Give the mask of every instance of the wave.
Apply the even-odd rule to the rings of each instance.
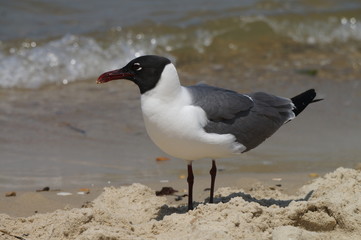
[[[279,18],[275,17],[246,17],[241,17],[210,21],[196,26],[184,27],[177,27],[161,26],[156,24],[148,26],[134,26],[128,29],[114,28],[105,33],[91,35],[66,35],[59,38],[42,43],[31,41],[23,41],[18,47],[13,43],[0,43],[0,88],[26,88],[35,89],[48,84],[67,84],[76,80],[95,78],[101,73],[108,70],[118,68],[135,57],[146,54],[158,54],[165,55],[175,60],[186,51],[191,56],[206,56],[211,50],[213,55],[223,51],[225,46],[231,47],[234,42],[239,40],[239,36],[249,35],[247,44],[253,43],[264,36],[264,31],[277,37],[281,36],[301,44],[325,44],[342,43],[361,40],[361,21],[353,17],[327,17],[319,20],[302,18],[294,20],[290,20],[286,17]],[[222,39],[221,44],[213,44],[216,39]],[[277,42],[281,38],[274,38]]]
[[[152,52],[152,45],[129,47],[130,42],[117,41],[107,48],[102,47],[100,43],[93,38],[81,36],[67,35],[59,39],[51,41],[43,45],[39,46],[34,42],[24,42],[20,48],[8,48],[10,54],[6,55],[3,49],[0,54],[0,68],[2,69],[0,73],[0,86],[4,88],[18,87],[29,88],[37,88],[45,84],[54,83],[66,84],[74,80],[91,78],[108,69],[119,67],[121,64],[135,56],[144,54],[146,49]]]
[[[278,33],[286,36],[297,42],[301,43],[314,44],[323,44],[337,42],[346,42],[351,40],[355,40],[357,41],[361,40],[361,22],[354,17],[346,18],[348,17],[335,18],[337,17],[330,17],[324,21],[315,21],[312,19],[305,21],[300,22],[282,21],[269,21],[270,26]]]

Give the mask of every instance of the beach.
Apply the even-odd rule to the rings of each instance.
[[[93,193],[92,197],[82,199],[83,203],[80,207],[72,208],[70,204],[58,210],[45,213],[37,213],[28,217],[14,217],[4,214],[0,214],[0,239],[152,239],[273,239],[277,240],[286,239],[358,239],[361,233],[360,214],[361,175],[360,170],[339,168],[334,171],[317,178],[295,190],[294,186],[287,186],[288,179],[280,178],[263,182],[246,179],[233,179],[233,184],[228,183],[231,187],[224,187],[217,190],[214,204],[208,204],[198,200],[201,194],[196,194],[196,208],[188,212],[186,205],[177,203],[173,200],[174,196],[156,196],[155,191],[147,186],[137,183],[128,186],[116,187],[106,187],[102,191]],[[29,207],[29,200],[42,203],[38,211],[46,208],[45,201],[56,203],[47,195],[25,193],[10,200],[16,205],[17,198],[26,198]],[[235,188],[235,184],[238,180],[242,181],[245,188]],[[284,192],[289,187],[293,194]],[[93,201],[87,201],[99,194]],[[5,202],[2,195],[0,202]],[[245,183],[250,184],[247,188]],[[61,196],[65,198],[70,196]]]
[[[40,0],[35,2],[1,2],[0,58],[0,239],[280,239],[358,239],[361,234],[360,223],[361,103],[361,5],[359,1],[258,1],[200,1],[170,2],[138,0],[110,1],[105,4],[95,0],[66,2]],[[321,101],[310,105],[295,119],[282,126],[277,132],[258,147],[237,157],[217,160],[216,204],[207,204],[211,159],[206,159],[193,162],[196,209],[186,212],[187,197],[186,162],[163,153],[151,141],[146,132],[140,107],[140,94],[136,85],[127,81],[116,81],[104,84],[95,84],[97,77],[104,72],[124,66],[130,60],[144,54],[155,54],[168,57],[177,68],[182,85],[203,83],[244,93],[262,91],[290,98],[311,88],[315,89]],[[178,191],[169,196],[156,196],[155,192],[169,186]]]
[[[1,192],[0,212],[13,217],[28,217],[37,213],[45,213],[52,212],[59,209],[70,208],[79,208],[87,202],[93,201],[96,198],[103,192],[103,187],[90,186],[57,188],[46,186],[33,189]],[[218,173],[217,182],[217,188],[228,187],[249,189],[256,184],[262,184],[271,188],[275,188],[280,190],[293,196],[300,187],[324,173],[313,173],[301,172],[292,174],[286,173],[264,173],[256,174],[252,173],[236,174],[225,174],[221,172]],[[182,196],[187,194],[187,183],[185,179],[176,179],[166,182],[162,181],[154,182],[149,181],[140,183],[151,188],[154,192],[159,191],[164,187],[170,187],[178,191],[173,195],[168,196],[169,204],[187,204],[187,197],[183,197],[176,200],[177,196]],[[196,176],[195,193],[197,193],[197,201],[202,201],[209,196],[209,192],[210,176]],[[16,192],[16,196],[12,197],[6,197],[6,193]],[[122,186],[110,183],[105,187],[114,187],[118,188]],[[45,187],[49,187],[47,191],[42,191]],[[69,193],[63,197],[62,193]],[[132,184],[127,184],[126,187]]]

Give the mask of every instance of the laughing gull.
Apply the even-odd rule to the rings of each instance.
[[[314,100],[316,93],[313,88],[290,99],[276,96],[262,92],[256,92],[248,94],[241,94],[234,91],[203,84],[188,86],[181,86],[176,69],[168,58],[152,55],[146,55],[134,59],[122,68],[104,73],[98,78],[97,83],[103,83],[119,79],[125,79],[134,82],[139,88],[141,95],[141,107],[146,129],[153,142],[166,153],[177,158],[187,160],[188,168],[188,210],[193,209],[192,195],[194,178],[191,161],[206,158],[212,159],[212,166],[210,171],[211,179],[210,203],[213,203],[214,186],[217,169],[215,159],[237,156],[256,147],[278,130],[281,126],[294,118],[311,103],[319,100]]]

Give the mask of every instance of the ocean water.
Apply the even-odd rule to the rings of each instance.
[[[185,165],[182,161],[171,161],[167,163],[155,163],[154,159],[163,154],[147,138],[140,113],[137,89],[128,83],[112,83],[96,86],[95,79],[103,72],[120,67],[135,57],[146,54],[157,54],[167,56],[176,64],[184,85],[203,82],[244,92],[257,91],[266,91],[289,97],[314,86],[325,100],[308,108],[300,118],[285,126],[271,139],[258,149],[246,154],[243,159],[229,159],[219,163],[226,173],[259,172],[324,171],[340,166],[351,167],[361,161],[359,146],[361,134],[361,115],[358,111],[361,107],[361,2],[356,0],[306,0],[284,1],[277,0],[217,1],[163,1],[132,0],[103,2],[94,0],[64,1],[57,0],[51,1],[38,0],[34,1],[0,1],[0,157],[0,188],[30,188],[48,183],[55,186],[97,184],[103,184],[110,181],[122,184],[132,182],[176,178],[184,173]],[[207,174],[209,161],[195,164],[197,174]]]
[[[243,47],[252,42],[267,38],[271,41],[293,41],[307,46],[337,44],[347,49],[351,43],[361,41],[360,2],[349,0],[340,2],[335,0],[327,1],[320,0],[314,1],[303,0],[293,1],[220,1],[147,1],[143,0],[131,1],[108,1],[104,3],[97,1],[36,1],[1,1],[0,58],[0,88],[37,88],[49,84],[65,84],[69,82],[95,77],[104,70],[118,67],[137,56],[152,53],[166,55],[175,59],[182,58],[182,52],[186,51],[190,58],[196,58],[206,62],[210,53],[215,58],[227,48],[241,56]]]

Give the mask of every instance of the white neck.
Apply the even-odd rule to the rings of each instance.
[[[170,64],[166,65],[156,86],[142,95],[150,96],[165,100],[170,98],[174,98],[174,96],[178,94],[181,90],[181,87],[179,79],[176,68],[175,67],[171,62]]]

